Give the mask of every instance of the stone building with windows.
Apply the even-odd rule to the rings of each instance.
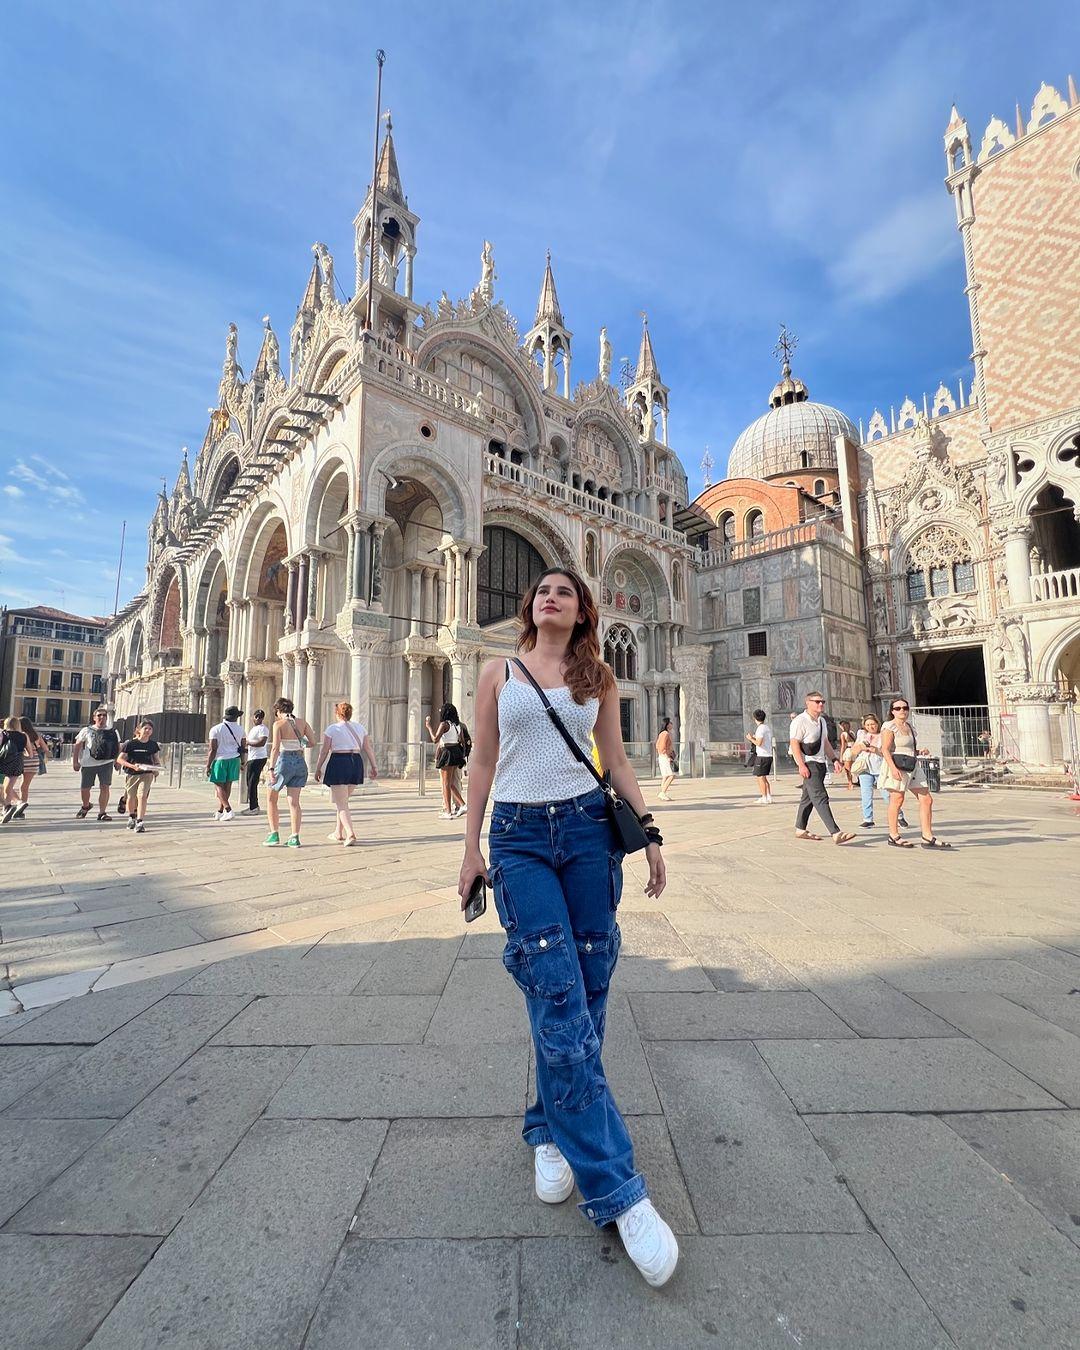
[[[972,378],[856,427],[846,413],[814,401],[791,367],[792,342],[781,338],[783,366],[765,412],[735,441],[726,478],[687,503],[687,478],[667,435],[669,399],[646,324],[636,366],[615,386],[605,330],[594,377],[572,383],[574,347],[548,257],[531,326],[523,333],[497,296],[493,246],[484,243],[478,285],[463,299],[421,304],[413,293],[420,221],[405,197],[389,126],[381,145],[375,181],[355,219],[355,293],[343,300],[329,251],[319,243],[283,358],[269,319],[248,378],[243,378],[231,325],[215,407],[193,466],[184,457],[171,495],[161,494],[149,532],[146,587],[109,626],[110,689],[119,715],[175,708],[217,718],[226,703],[267,707],[282,689],[316,727],[326,724],[335,700],[347,696],[379,742],[409,764],[427,712],[449,697],[469,720],[479,661],[511,649],[519,597],[540,567],[565,562],[588,577],[600,608],[604,649],[618,680],[624,738],[648,742],[669,714],[684,742],[741,740],[753,707],[765,707],[782,742],[789,712],[817,685],[837,718],[883,709],[897,692],[919,707],[975,706],[1014,759],[1049,766],[1068,756],[1061,728],[1080,684],[1080,358],[1069,328],[1080,299],[1080,103],[1071,80],[1066,98],[1045,84],[1014,131],[993,118],[976,153],[955,108],[945,135],[947,181],[963,242],[972,333]]]
[[[0,714],[28,717],[39,731],[70,741],[88,721],[90,711],[101,703],[105,688],[105,618],[76,616],[44,605],[23,609],[0,609]]]
[[[108,647],[116,714],[187,709],[217,720],[224,706],[268,707],[283,690],[316,728],[331,720],[334,701],[348,697],[378,742],[407,764],[422,738],[424,714],[450,698],[469,719],[479,662],[512,649],[521,596],[534,575],[546,565],[571,564],[589,578],[602,611],[605,642],[618,675],[624,736],[631,741],[651,740],[663,715],[673,715],[695,739],[705,739],[705,652],[685,640],[695,626],[692,549],[674,521],[687,499],[686,475],[666,439],[668,400],[647,326],[643,327],[638,363],[625,389],[611,385],[611,348],[603,334],[594,378],[571,385],[573,338],[561,311],[550,256],[543,270],[536,312],[525,334],[497,297],[493,248],[484,243],[479,282],[466,298],[421,305],[413,294],[419,218],[407,205],[390,127],[381,145],[376,178],[355,220],[355,295],[343,301],[329,251],[320,243],[289,335],[287,367],[268,319],[248,379],[241,375],[236,327],[230,327],[216,405],[192,466],[184,455],[171,495],[162,491],[149,531],[145,588],[111,624]]]

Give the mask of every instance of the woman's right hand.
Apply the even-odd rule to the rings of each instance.
[[[464,910],[470,892],[477,876],[483,875],[486,883],[488,879],[486,863],[482,852],[479,847],[471,847],[467,846],[459,874],[458,894],[461,900],[461,908]]]

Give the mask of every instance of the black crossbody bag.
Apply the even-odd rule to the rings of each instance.
[[[585,754],[569,732],[543,690],[519,658],[514,657],[513,662],[522,672],[541,700],[550,720],[576,759],[586,767],[604,793],[607,813],[619,839],[622,848],[627,854],[645,849],[650,842],[636,814],[629,805],[614,789],[608,780],[598,772],[590,756]]]

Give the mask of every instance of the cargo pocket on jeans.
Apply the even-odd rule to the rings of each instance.
[[[559,1004],[565,1003],[567,995],[576,982],[576,973],[561,925],[556,924],[530,934],[508,940],[503,956],[504,965],[526,996],[547,999]]]
[[[585,1109],[604,1092],[605,1082],[600,1066],[600,1046],[590,1014],[586,1013],[569,1021],[542,1026],[539,1032],[540,1048],[555,1091],[554,1105],[558,1109],[577,1112]]]
[[[590,999],[607,991],[617,959],[621,940],[620,931],[616,925],[610,934],[579,934],[575,936],[579,963],[582,971],[586,994]]]
[[[488,870],[488,877],[496,910],[502,927],[509,933],[515,930],[517,925],[512,899],[507,889],[501,866],[497,864],[490,864]]]
[[[623,884],[622,860],[625,854],[621,853],[609,855],[609,887],[610,907],[613,912],[617,909],[621,899]]]

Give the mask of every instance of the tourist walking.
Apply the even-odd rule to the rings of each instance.
[[[854,748],[855,736],[852,732],[850,720],[841,720],[839,724],[839,761],[845,776],[847,788],[852,791],[854,787],[854,781],[850,765],[857,752]]]
[[[125,800],[130,830],[139,833],[144,833],[148,797],[160,765],[160,745],[153,738],[153,723],[144,718],[139,724],[134,735],[121,746],[117,762],[118,766],[125,771]]]
[[[597,611],[588,585],[574,574],[552,569],[541,574],[522,600],[518,646],[524,660],[487,662],[478,683],[465,853],[458,882],[464,909],[476,882],[489,874],[498,915],[507,936],[503,962],[525,996],[535,1052],[537,1098],[525,1114],[523,1139],[534,1150],[534,1184],[538,1198],[550,1204],[566,1200],[576,1184],[584,1198],[579,1209],[598,1228],[614,1221],[630,1257],[650,1285],[663,1285],[675,1270],[679,1247],[670,1229],[650,1203],[644,1176],[636,1169],[631,1137],[607,1082],[601,1060],[609,984],[622,941],[615,916],[622,889],[622,846],[590,764],[590,731],[624,809],[638,814],[648,838],[646,896],[658,899],[666,884],[660,837],[626,757],[621,735],[618,691],[612,672],[600,659]],[[490,875],[479,843],[489,792],[494,800],[489,833]],[[547,711],[550,706],[562,724],[566,741]]]
[[[855,756],[850,766],[851,775],[858,780],[860,790],[863,828],[872,828],[874,824],[874,796],[878,775],[884,761],[881,752],[880,720],[874,715],[868,713],[854,739]]]
[[[440,708],[438,728],[433,729],[430,716],[425,717],[425,726],[432,742],[437,746],[436,765],[440,773],[443,799],[443,809],[439,814],[439,819],[454,819],[465,810],[465,801],[458,785],[458,777],[466,762],[471,742],[468,731],[461,722],[454,703],[446,703]]]
[[[912,844],[899,836],[901,810],[906,792],[912,791],[919,802],[922,848],[948,850],[953,846],[933,836],[933,801],[922,764],[917,757],[915,728],[910,721],[910,707],[906,701],[897,698],[891,706],[892,719],[883,725],[881,737],[881,751],[884,762],[880,772],[879,785],[888,795],[889,844],[894,847],[911,848]]]
[[[659,800],[670,801],[670,790],[677,772],[675,749],[672,733],[672,719],[666,716],[662,721],[660,731],[655,743],[660,779]]]
[[[80,787],[81,805],[76,814],[77,819],[85,818],[91,809],[91,795],[94,785],[98,785],[98,821],[112,820],[107,811],[109,792],[112,782],[114,767],[120,744],[117,731],[108,725],[108,709],[99,707],[92,715],[91,725],[81,729],[73,743],[72,757],[73,771],[80,773]]]
[[[287,791],[291,830],[286,847],[299,847],[302,817],[300,794],[307,781],[308,773],[304,750],[314,743],[316,735],[305,719],[295,717],[293,700],[282,697],[273,706],[274,716],[268,761],[269,788],[267,794],[268,836],[263,842],[264,846],[279,846],[279,796],[282,790]]]
[[[796,839],[820,841],[821,837],[808,831],[810,814],[816,810],[835,845],[846,844],[855,837],[853,833],[841,831],[833,816],[824,779],[830,759],[838,769],[835,750],[830,742],[823,713],[824,697],[819,691],[812,691],[805,698],[805,711],[791,720],[789,748],[803,782],[795,823]]]
[[[259,708],[253,715],[253,723],[246,733],[247,753],[247,762],[245,767],[247,796],[248,800],[247,813],[258,813],[260,809],[258,798],[258,785],[267,764],[270,729],[265,723],[265,711]]]
[[[20,801],[19,790],[23,777],[29,746],[28,738],[22,730],[19,717],[10,716],[4,721],[0,736],[0,813],[0,824],[6,824],[13,820],[18,812]]]
[[[37,775],[46,773],[47,744],[35,727],[31,719],[22,716],[19,720],[19,728],[25,737],[27,747],[24,755],[23,772],[19,790],[19,799],[12,819],[21,819],[26,815],[31,785]]]
[[[360,723],[352,720],[353,706],[345,700],[335,705],[336,722],[325,731],[314,775],[316,782],[323,781],[329,789],[337,814],[335,829],[329,836],[330,840],[348,846],[356,846],[357,840],[350,810],[350,799],[354,789],[364,783],[365,757],[373,780],[379,776],[367,729]]]
[[[754,748],[754,758],[752,768],[759,794],[757,804],[762,805],[772,803],[771,776],[773,764],[774,739],[771,727],[767,721],[765,710],[757,709],[753,714],[755,721],[755,729],[747,734],[747,739]]]
[[[239,721],[243,711],[234,705],[225,709],[223,721],[210,728],[206,766],[207,777],[214,785],[217,804],[215,818],[220,822],[229,822],[235,817],[231,805],[232,785],[240,779],[241,756],[246,744],[242,726]]]

